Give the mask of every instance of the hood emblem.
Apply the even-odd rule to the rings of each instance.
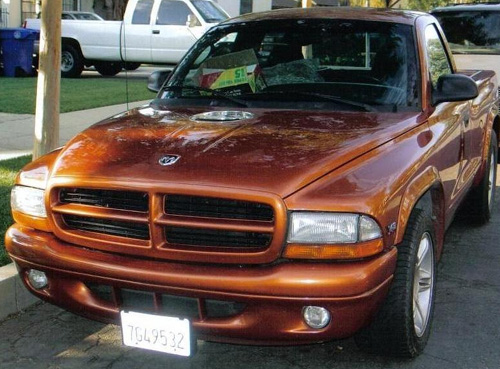
[[[180,158],[180,156],[178,155],[165,155],[159,159],[159,164],[162,166],[169,166],[175,164]]]

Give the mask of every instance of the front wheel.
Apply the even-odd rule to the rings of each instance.
[[[420,354],[426,346],[429,336],[434,307],[435,277],[436,273],[433,224],[430,217],[424,210],[416,209],[411,215],[403,242],[398,246],[398,259],[393,281],[386,300],[372,323],[354,337],[359,348],[369,352],[394,356],[412,358]]]
[[[94,65],[97,71],[103,76],[108,76],[106,77],[114,76],[119,73],[122,69],[122,63],[118,62],[96,62]]]

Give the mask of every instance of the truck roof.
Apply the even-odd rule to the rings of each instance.
[[[225,25],[254,21],[260,21],[284,19],[346,19],[391,22],[412,25],[418,17],[425,16],[430,16],[423,12],[399,10],[374,8],[348,7],[316,7],[306,9],[300,8],[296,8],[273,10],[265,12],[252,13],[233,18],[221,23]]]

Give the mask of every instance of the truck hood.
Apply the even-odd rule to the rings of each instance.
[[[391,140],[419,124],[419,113],[376,113],[251,109],[244,110],[254,115],[249,119],[228,122],[198,121],[193,119],[193,115],[212,110],[212,108],[190,108],[159,110],[149,107],[143,107],[113,117],[94,125],[73,138],[63,149],[54,166],[52,173],[52,178],[75,177],[88,179],[96,178],[131,183],[170,183],[271,192],[284,198],[349,161]],[[175,164],[168,166],[159,165],[159,159],[167,155],[181,156]]]

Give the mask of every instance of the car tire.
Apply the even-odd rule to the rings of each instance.
[[[420,354],[426,346],[430,332],[434,306],[436,271],[434,239],[434,233],[431,217],[423,210],[415,209],[411,215],[403,241],[398,247],[397,265],[391,286],[386,299],[372,323],[357,334],[355,340],[359,348],[367,352],[399,357],[412,358]]]
[[[103,76],[109,77],[114,76],[119,73],[122,69],[122,63],[118,62],[96,62],[94,65],[99,74]]]
[[[64,78],[78,78],[81,74],[84,68],[84,63],[83,58],[78,48],[70,44],[63,43],[61,51],[61,76]]]
[[[498,159],[497,140],[495,131],[491,131],[490,143],[486,165],[483,177],[478,186],[472,189],[464,206],[467,210],[467,217],[475,223],[478,224],[484,224],[490,221],[494,206]]]

